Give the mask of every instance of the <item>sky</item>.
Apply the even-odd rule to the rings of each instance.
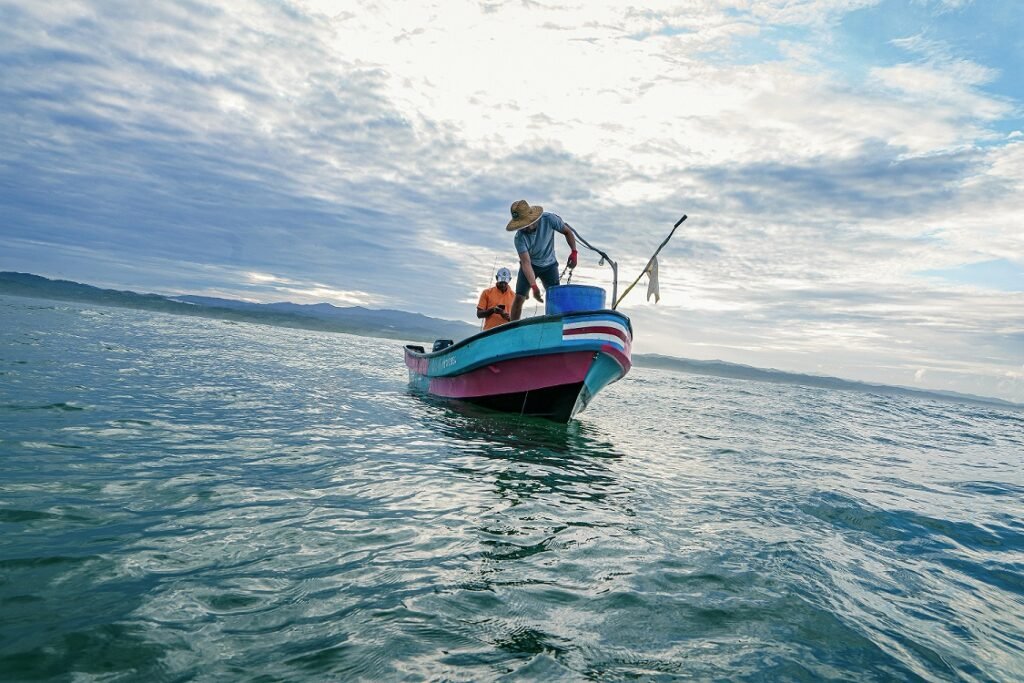
[[[394,308],[475,322],[475,302],[497,267],[516,265],[511,233],[505,232],[511,202],[522,198],[560,216],[619,262],[622,280],[632,280],[681,214],[689,216],[660,258],[661,302],[646,302],[643,284],[621,305],[635,329],[634,352],[726,361],[867,381],[965,392],[1024,402],[1024,18],[1018,0],[696,0],[621,2],[277,0],[273,1],[0,0],[0,268],[138,291]],[[585,252],[573,282],[610,286],[610,270]]]

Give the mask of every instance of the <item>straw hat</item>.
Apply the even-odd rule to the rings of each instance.
[[[541,216],[543,212],[543,207],[539,206],[531,206],[524,200],[520,200],[513,203],[510,208],[512,219],[507,226],[507,231],[516,231],[529,226],[536,222]]]

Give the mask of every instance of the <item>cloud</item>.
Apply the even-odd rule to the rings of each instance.
[[[1024,188],[1024,142],[1000,126],[1021,111],[1021,102],[992,90],[1005,70],[924,31],[873,45],[886,60],[840,54],[836,34],[846,16],[889,10],[870,0],[651,2],[640,8],[614,3],[427,2],[413,6],[316,0],[288,3],[237,2],[223,8],[196,1],[149,4],[80,1],[7,3],[0,31],[0,267],[159,291],[230,292],[256,300],[301,299],[382,305],[470,319],[477,290],[490,282],[494,266],[514,264],[510,235],[503,230],[510,202],[523,197],[558,213],[620,261],[624,281],[634,275],[682,212],[692,216],[664,255],[661,307],[630,301],[638,323],[638,348],[814,371],[823,361],[857,379],[892,372],[909,383],[926,366],[925,383],[966,390],[977,379],[999,395],[1020,397],[1020,384],[1007,388],[1006,371],[1019,366],[1021,300],[920,273],[1020,257]],[[586,254],[577,281],[605,284],[609,272]]]
[[[973,0],[935,0],[936,3],[948,10],[957,10],[965,7],[973,2]]]
[[[956,56],[950,45],[918,35],[892,41],[894,45],[920,57],[917,61],[870,69],[870,76],[883,87],[890,89],[895,96],[914,102],[930,111],[946,111],[950,120],[958,116],[965,123],[995,121],[1011,115],[1015,108],[1011,101],[987,93],[980,89],[997,79],[999,71]]]

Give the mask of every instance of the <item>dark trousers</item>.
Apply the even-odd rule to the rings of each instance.
[[[543,282],[545,289],[560,284],[560,276],[557,261],[548,266],[539,267],[534,265],[533,269],[537,280]],[[517,277],[515,291],[518,296],[528,297],[530,291],[530,287],[521,267]]]

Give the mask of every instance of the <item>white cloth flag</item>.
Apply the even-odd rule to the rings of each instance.
[[[660,300],[660,289],[658,275],[658,261],[656,255],[652,260],[650,266],[646,272],[649,278],[649,281],[647,293],[647,301],[650,301],[651,296],[653,295],[657,304]]]

